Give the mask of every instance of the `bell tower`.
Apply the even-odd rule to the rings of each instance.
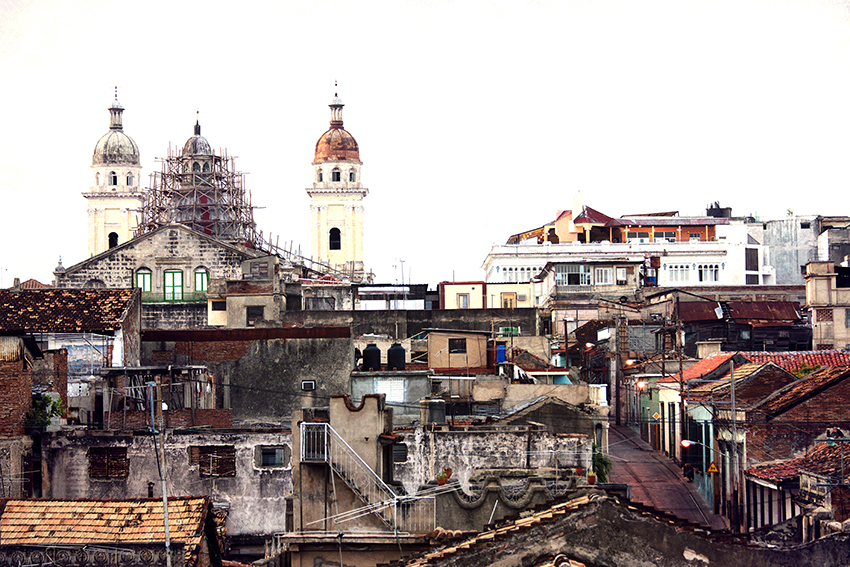
[[[363,248],[363,200],[368,194],[368,189],[362,186],[359,147],[353,136],[344,129],[342,115],[343,103],[336,93],[329,106],[331,110],[330,128],[317,141],[313,164],[313,186],[306,189],[311,201],[311,252],[313,260],[348,275],[354,281],[362,280],[365,275]]]
[[[138,224],[139,212],[143,199],[140,179],[141,169],[139,147],[123,130],[123,106],[118,102],[116,86],[115,99],[109,108],[110,118],[109,131],[100,138],[95,147],[92,160],[92,185],[88,192],[82,193],[88,202],[88,248],[90,256],[99,254],[110,248],[131,239]]]

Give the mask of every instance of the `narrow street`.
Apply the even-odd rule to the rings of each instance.
[[[628,484],[631,488],[631,497],[633,501],[639,502],[673,514],[696,523],[710,526],[715,529],[722,529],[728,527],[724,518],[715,514],[702,498],[693,484],[685,479],[680,468],[665,455],[654,451],[636,432],[625,426],[610,426],[609,431],[609,453],[613,466],[610,478],[611,482]]]

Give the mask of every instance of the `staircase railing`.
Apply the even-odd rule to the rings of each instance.
[[[333,470],[366,505],[362,510],[345,512],[336,518],[339,523],[373,512],[392,532],[417,533],[426,533],[434,530],[435,520],[435,501],[433,497],[420,498],[399,495],[385,483],[328,423],[301,423],[301,461],[307,463],[323,462],[328,464]]]

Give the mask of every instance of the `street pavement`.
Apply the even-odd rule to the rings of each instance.
[[[631,499],[633,500],[673,514],[681,518],[717,529],[727,528],[728,524],[722,516],[714,514],[712,508],[705,502],[693,483],[686,480],[682,473],[682,469],[662,453],[655,452],[636,432],[625,426],[615,426],[611,425],[608,433],[609,453],[613,466],[609,481],[615,483],[625,483],[631,487]]]

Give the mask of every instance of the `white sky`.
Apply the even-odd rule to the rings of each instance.
[[[842,0],[669,0],[368,1],[182,2],[1,0],[0,5],[0,277],[6,287],[15,276],[49,283],[60,255],[66,268],[86,258],[86,191],[91,184],[91,151],[110,123],[107,110],[117,84],[127,133],[141,146],[144,185],[170,146],[181,146],[191,134],[198,108],[204,137],[234,156],[252,194],[259,228],[309,253],[309,185],[315,140],[327,129],[334,80],[338,80],[346,127],[360,143],[366,199],[366,261],[382,284],[403,279],[421,283],[484,278],[480,267],[491,245],[552,220],[581,188],[587,204],[612,216],[668,210],[699,216],[710,201],[734,208],[732,214],[779,218],[790,208],[799,214],[850,214],[847,197],[850,168],[850,10]]]

